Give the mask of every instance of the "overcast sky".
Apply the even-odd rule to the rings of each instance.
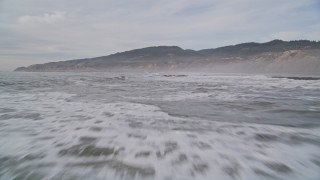
[[[320,0],[0,0],[0,69],[13,69],[18,66],[24,66],[36,63],[43,63],[51,61],[57,61],[106,55],[117,52],[149,46],[166,45],[177,45],[185,49],[196,49],[211,48],[245,42],[265,42],[273,39],[292,40],[304,39],[315,40],[320,40]]]

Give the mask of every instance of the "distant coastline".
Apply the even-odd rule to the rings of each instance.
[[[33,72],[44,72],[79,71],[83,72],[88,71],[112,71],[116,70],[125,71],[201,71],[223,73],[241,73],[245,72],[254,73],[282,73],[293,74],[297,73],[304,74],[319,74],[320,70],[320,41],[299,40],[295,41],[290,41],[275,40],[265,43],[256,43],[252,42],[228,46],[221,47],[213,49],[205,49],[196,51],[188,49],[183,49],[177,46],[163,46],[149,47],[122,52],[117,53],[105,56],[91,58],[71,60],[41,64],[37,64],[26,67],[19,67],[14,71]]]

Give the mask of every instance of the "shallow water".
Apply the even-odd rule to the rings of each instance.
[[[162,74],[78,73],[0,73],[0,179],[98,179],[153,179],[157,180],[220,179],[281,179],[316,180],[320,178],[320,80],[298,80],[259,75],[191,74],[182,75]]]

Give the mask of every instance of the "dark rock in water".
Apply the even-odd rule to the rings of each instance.
[[[291,76],[293,77],[289,76],[291,77],[278,76],[275,76],[271,78],[282,78],[286,79],[299,80],[320,80],[320,77],[297,77]]]

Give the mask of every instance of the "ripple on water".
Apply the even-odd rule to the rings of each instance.
[[[18,119],[24,119],[39,120],[44,119],[40,116],[42,115],[38,113],[29,113],[25,112],[21,112],[19,113],[7,113],[0,116],[0,120]]]
[[[63,156],[67,155],[76,156],[83,156],[87,157],[94,156],[106,156],[115,155],[119,152],[113,148],[105,147],[97,147],[93,145],[89,145],[79,144],[81,145],[76,145],[69,148],[65,149],[59,151],[59,155]]]

